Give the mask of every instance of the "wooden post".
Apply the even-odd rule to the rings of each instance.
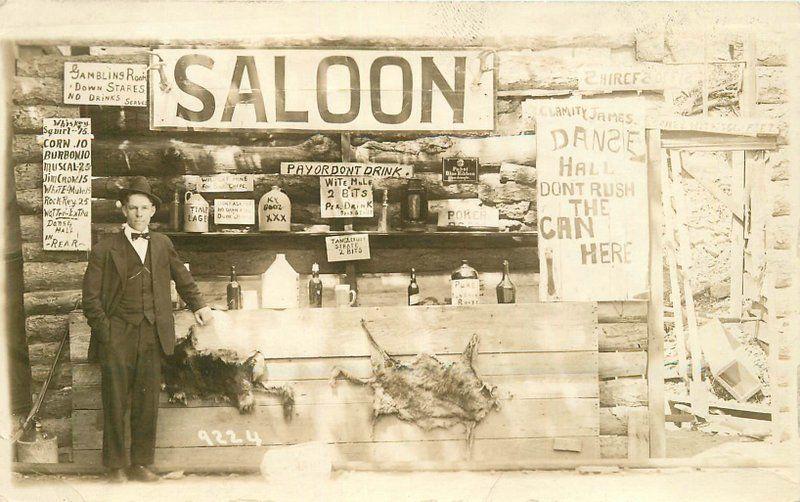
[[[731,317],[741,317],[742,313],[743,289],[744,241],[744,217],[740,221],[732,214],[730,226],[730,277],[729,313]],[[733,151],[731,155],[731,165],[732,169],[731,182],[731,201],[740,210],[742,215],[746,214],[743,208],[745,175],[745,164],[744,151]]]
[[[349,162],[353,161],[353,151],[351,145],[351,137],[350,133],[340,133],[341,144],[342,160],[344,162]],[[345,270],[347,282],[349,284],[352,291],[358,292],[357,275],[357,269],[355,261],[349,261],[345,263]],[[343,227],[344,231],[353,231],[353,218],[346,218],[341,220],[343,223]],[[356,305],[359,305],[358,297],[356,299]]]
[[[683,275],[683,285],[686,307],[690,349],[692,358],[691,371],[690,394],[693,415],[707,417],[708,413],[706,390],[702,387],[701,365],[702,357],[697,330],[697,318],[694,305],[693,292],[690,279],[691,268],[690,241],[686,227],[686,221],[687,217],[683,189],[680,183],[681,169],[683,163],[681,151],[678,156],[679,167],[673,158],[673,152],[669,150],[667,159],[672,179],[672,192],[676,201],[677,223],[679,242],[679,250],[678,257]]]
[[[636,408],[631,408],[628,418],[628,453],[627,458],[630,460],[640,460],[647,459],[651,448],[649,439],[648,426],[649,415],[647,410],[641,407]]]
[[[663,370],[664,362],[663,295],[663,252],[661,235],[663,217],[661,183],[661,143],[660,130],[646,130],[648,166],[649,251],[649,273],[650,291],[648,303],[648,363],[647,367],[648,389],[648,413],[650,449],[650,458],[663,458],[666,453],[665,439],[664,386]]]

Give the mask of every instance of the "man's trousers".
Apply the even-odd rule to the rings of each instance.
[[[154,457],[159,395],[161,380],[161,348],[154,325],[144,318],[139,325],[129,323],[119,317],[110,317],[110,338],[101,348],[103,420],[103,464],[110,468],[121,468],[127,465],[125,446],[125,414],[130,409],[131,440],[130,463],[136,465],[151,465]]]

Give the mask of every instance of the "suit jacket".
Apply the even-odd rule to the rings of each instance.
[[[122,230],[120,232],[94,246],[90,254],[87,268],[83,279],[82,298],[83,312],[91,328],[91,335],[89,349],[89,362],[100,362],[99,345],[108,341],[110,324],[109,317],[115,310],[121,298],[127,278],[126,269],[125,247],[130,245]],[[174,320],[170,292],[170,279],[174,280],[178,292],[190,310],[195,311],[205,306],[203,299],[190,273],[184,266],[177,254],[171,241],[167,236],[151,231],[149,246],[152,269],[153,290],[156,327],[161,346],[166,354],[173,354],[175,344]]]

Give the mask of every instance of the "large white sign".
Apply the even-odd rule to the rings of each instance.
[[[413,175],[413,166],[401,164],[366,163],[348,162],[281,162],[281,174],[290,175],[333,176],[358,176],[411,178]]]
[[[155,49],[152,62],[163,65],[170,89],[163,91],[158,81],[151,85],[152,108],[151,128],[257,129],[435,131],[493,130],[494,126],[494,87],[493,54],[477,50],[326,50],[296,49],[288,50],[200,49]],[[160,73],[151,72],[155,80]]]
[[[121,64],[77,62],[64,62],[64,104],[71,104],[140,107],[147,107],[147,66],[142,64]]]
[[[91,248],[91,118],[44,118],[43,123],[43,134],[39,137],[42,143],[43,175],[43,249],[55,251],[85,251]]]
[[[646,149],[643,115],[621,109],[592,112],[590,121],[580,115],[569,117],[542,116],[537,121],[537,199],[540,272],[540,300],[545,301],[596,301],[645,299],[648,288],[648,217]]]

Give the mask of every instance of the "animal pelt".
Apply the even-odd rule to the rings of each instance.
[[[267,384],[266,360],[260,352],[256,351],[243,362],[237,362],[236,358],[227,357],[223,354],[213,354],[201,353],[196,350],[196,337],[191,331],[189,335],[179,340],[172,356],[166,356],[162,369],[165,389],[171,402],[177,402],[186,405],[189,398],[211,399],[230,403],[238,408],[241,414],[250,413],[254,410],[255,403],[254,390],[277,396],[282,400],[284,419],[291,420],[294,402],[294,392],[288,385],[274,386]]]
[[[352,382],[371,386],[374,392],[373,409],[373,423],[383,415],[396,415],[399,419],[416,424],[427,431],[436,428],[449,428],[457,424],[463,424],[466,430],[468,444],[472,444],[472,433],[474,428],[490,411],[499,407],[494,388],[489,386],[478,377],[472,365],[478,342],[478,335],[474,334],[458,361],[446,363],[432,355],[421,353],[409,364],[405,364],[387,353],[377,344],[362,319],[362,325],[373,349],[371,356],[373,376],[367,379],[361,379],[338,367],[334,368],[331,377],[331,385],[335,385],[337,379],[341,377]]]

